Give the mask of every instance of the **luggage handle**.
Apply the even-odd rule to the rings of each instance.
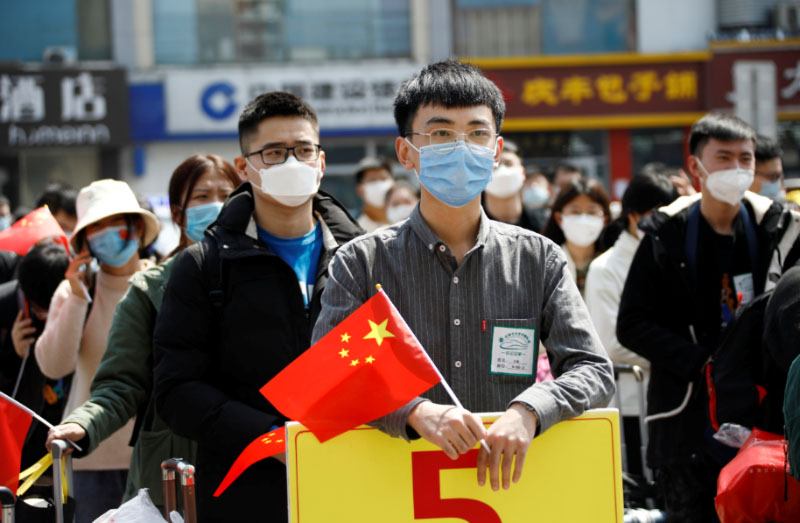
[[[65,474],[68,491],[72,489],[73,485],[72,464],[72,458],[71,454],[65,454],[69,446],[67,441],[59,439],[54,439],[51,448],[51,453],[53,457],[53,494],[55,509],[55,519],[56,523],[64,523],[64,506],[62,478],[62,456],[66,456],[66,472]]]
[[[16,499],[14,494],[8,487],[0,487],[0,515],[3,523],[14,523],[14,512]]]
[[[180,479],[183,495],[183,503],[184,519],[185,523],[197,523],[195,491],[195,467],[179,458],[171,458],[162,462],[161,466],[162,472],[162,488],[164,500],[164,513],[166,521],[171,521],[170,514],[172,511],[177,509],[177,475],[180,475]]]

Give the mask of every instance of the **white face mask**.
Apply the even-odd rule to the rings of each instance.
[[[409,217],[413,211],[416,206],[415,204],[400,204],[386,208],[386,214],[388,222],[392,224],[397,223]]]
[[[739,204],[745,193],[753,183],[754,175],[754,171],[742,168],[729,169],[717,171],[709,173],[697,157],[697,163],[706,175],[704,184],[714,198],[734,206]]]
[[[291,207],[296,207],[304,203],[317,193],[320,185],[321,178],[319,169],[297,161],[292,154],[284,163],[275,165],[267,169],[256,170],[248,161],[249,166],[260,174],[261,182],[259,189],[284,205]]]
[[[562,218],[561,228],[567,241],[579,247],[585,247],[595,243],[603,229],[604,223],[604,218],[592,215],[584,214],[579,215],[563,215]]]
[[[386,180],[379,180],[363,184],[364,198],[365,202],[374,207],[383,207],[385,204],[385,198],[388,191],[394,183],[393,180],[388,179]]]
[[[500,198],[505,198],[519,192],[525,180],[524,172],[521,167],[510,167],[505,165],[501,165],[493,171],[491,180],[486,186],[485,191],[491,195]]]

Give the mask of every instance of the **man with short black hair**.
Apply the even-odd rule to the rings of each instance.
[[[783,178],[782,151],[777,141],[763,135],[759,135],[756,140],[755,153],[755,176],[749,191],[765,196],[774,200],[779,197],[783,188]]]
[[[77,222],[76,203],[78,191],[68,184],[61,182],[53,182],[46,186],[36,203],[37,208],[47,204],[50,211],[65,233],[69,237],[74,229]]]
[[[363,203],[362,213],[357,220],[360,226],[367,232],[371,232],[381,226],[389,224],[386,216],[385,201],[386,194],[394,182],[391,163],[386,158],[366,157],[359,162],[355,175],[356,191]]]
[[[525,168],[520,157],[518,146],[510,141],[505,141],[499,163],[492,173],[492,178],[484,190],[482,203],[487,216],[491,219],[514,225],[537,232],[541,232],[542,224],[523,206],[522,187],[526,180]]]
[[[313,334],[317,341],[375,293],[375,284],[380,283],[465,407],[456,409],[440,384],[395,412],[374,422],[390,435],[407,439],[420,436],[440,447],[454,460],[484,439],[492,451],[479,450],[477,480],[483,486],[488,470],[491,487],[496,490],[519,480],[526,454],[533,437],[562,420],[579,415],[585,409],[605,405],[614,392],[613,372],[559,247],[536,233],[489,219],[482,210],[480,196],[502,154],[503,140],[498,134],[506,107],[500,90],[475,67],[453,60],[431,64],[401,86],[395,99],[395,116],[400,136],[395,140],[398,162],[417,173],[421,184],[421,201],[408,220],[354,240],[338,251],[330,266],[330,280],[323,298],[323,309]],[[535,383],[538,341],[547,348],[555,380]],[[503,413],[487,430],[474,412],[499,412]],[[516,341],[512,352],[501,346],[504,334]]]
[[[310,346],[311,329],[320,311],[320,297],[328,277],[327,264],[339,246],[363,232],[338,202],[318,189],[325,167],[325,155],[320,146],[318,120],[311,106],[290,93],[274,92],[258,96],[246,106],[239,119],[240,155],[233,160],[244,183],[228,197],[215,223],[211,225],[200,242],[184,250],[176,259],[154,330],[156,409],[175,433],[197,441],[197,498],[199,521],[286,521],[288,517],[285,468],[282,454],[253,465],[217,499],[212,495],[237,457],[254,439],[288,420],[258,393],[260,388]]]
[[[716,521],[714,503],[716,480],[726,451],[711,438],[708,415],[708,399],[703,379],[703,367],[718,344],[723,327],[733,319],[737,309],[774,285],[780,275],[800,259],[800,216],[767,199],[746,190],[752,185],[755,162],[755,131],[738,117],[711,113],[694,124],[690,133],[687,169],[700,182],[701,194],[681,197],[639,222],[639,228],[645,232],[630,268],[621,299],[617,328],[618,342],[651,361],[651,376],[648,389],[649,441],[647,463],[657,470],[657,483],[665,500],[668,521]]]

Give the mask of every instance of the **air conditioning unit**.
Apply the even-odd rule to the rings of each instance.
[[[77,60],[77,51],[75,47],[69,46],[51,46],[45,48],[43,52],[42,61],[47,64],[58,65],[67,65],[74,64]]]
[[[792,31],[792,32],[800,30],[800,2],[796,3],[783,3],[774,5],[773,18],[773,24],[775,28],[785,31]]]

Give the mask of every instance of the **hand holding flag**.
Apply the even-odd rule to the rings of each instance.
[[[398,409],[439,382],[441,377],[422,347],[386,294],[381,290],[266,384],[260,391],[280,412],[306,426],[323,442],[353,428],[381,417]]]

